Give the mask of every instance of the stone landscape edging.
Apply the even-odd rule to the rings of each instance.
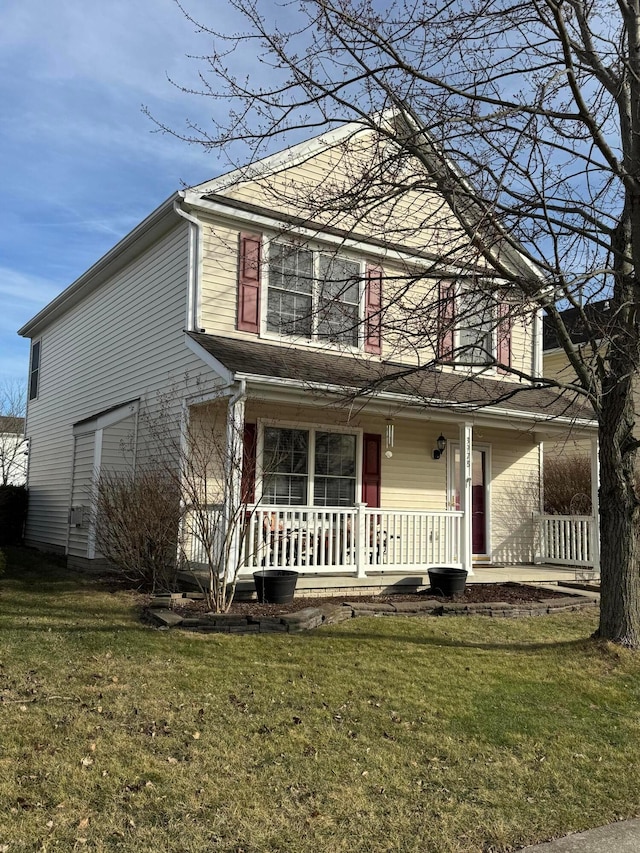
[[[564,612],[574,612],[598,606],[598,596],[594,594],[572,594],[560,598],[556,597],[520,604],[502,602],[459,604],[428,601],[420,602],[400,601],[394,604],[387,602],[368,602],[346,601],[341,604],[326,604],[276,616],[227,614],[207,614],[196,617],[181,616],[170,608],[174,601],[186,598],[200,598],[199,594],[187,593],[158,596],[146,607],[146,612],[159,629],[167,629],[176,627],[201,633],[297,633],[326,625],[336,624],[357,617],[412,616],[417,617],[440,616],[486,616],[494,618],[522,618]]]

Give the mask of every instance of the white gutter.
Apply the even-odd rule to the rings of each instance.
[[[245,400],[247,396],[246,387],[247,381],[243,378],[239,378],[239,387],[235,394],[232,395],[229,400],[228,403],[229,408],[232,408],[238,402]]]
[[[202,255],[201,222],[195,217],[185,211],[181,206],[180,199],[176,198],[173,204],[174,212],[189,223],[189,263],[186,316],[186,330],[198,332],[202,331],[200,318],[201,312],[201,259]],[[184,192],[179,194],[184,197]]]

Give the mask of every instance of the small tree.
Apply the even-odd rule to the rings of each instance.
[[[168,392],[149,402],[141,413],[135,466],[128,470],[103,470],[98,479],[95,506],[96,543],[100,552],[127,579],[153,591],[175,590],[179,571],[189,571],[204,593],[209,608],[217,612],[227,612],[235,594],[246,534],[252,510],[241,489],[243,428],[227,422],[226,398],[209,400],[207,404],[188,406],[184,401],[184,390],[176,385]],[[128,445],[122,447],[123,459],[133,455]]]
[[[573,515],[591,514],[591,463],[589,458],[584,456],[549,456],[544,463],[544,508],[546,513],[550,514]]]
[[[242,427],[227,421],[226,410],[215,404],[201,408],[192,408],[183,430],[180,458],[180,483],[184,507],[181,538],[183,562],[195,577],[201,577],[203,565],[205,578],[201,585],[210,608],[216,612],[227,612],[235,594],[249,522],[253,510],[242,488],[242,443],[244,439]]]

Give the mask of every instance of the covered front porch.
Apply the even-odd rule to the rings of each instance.
[[[209,508],[210,525],[224,542],[226,559],[236,565],[240,579],[262,568],[293,568],[302,576],[342,577],[347,584],[383,576],[424,576],[431,566],[463,567],[472,578],[480,566],[526,566],[549,563],[598,571],[597,476],[593,478],[591,518],[546,519],[542,514],[542,444],[572,434],[592,439],[593,472],[597,475],[597,442],[590,412],[550,390],[506,381],[496,375],[425,369],[307,349],[190,334],[189,345],[205,355],[222,383],[212,396],[188,401],[189,423],[216,430],[225,449],[225,484]],[[190,562],[202,562],[202,543],[196,534],[186,545]]]

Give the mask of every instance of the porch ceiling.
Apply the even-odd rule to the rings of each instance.
[[[360,356],[336,354],[318,349],[306,349],[268,343],[189,332],[189,336],[210,355],[236,376],[268,380],[278,379],[298,382],[318,389],[323,388],[374,397],[385,393],[407,398],[408,406],[419,400],[425,405],[451,412],[478,410],[497,414],[507,412],[541,419],[558,418],[568,420],[593,421],[593,411],[576,399],[575,395],[485,377],[442,370],[432,366],[420,367]]]

